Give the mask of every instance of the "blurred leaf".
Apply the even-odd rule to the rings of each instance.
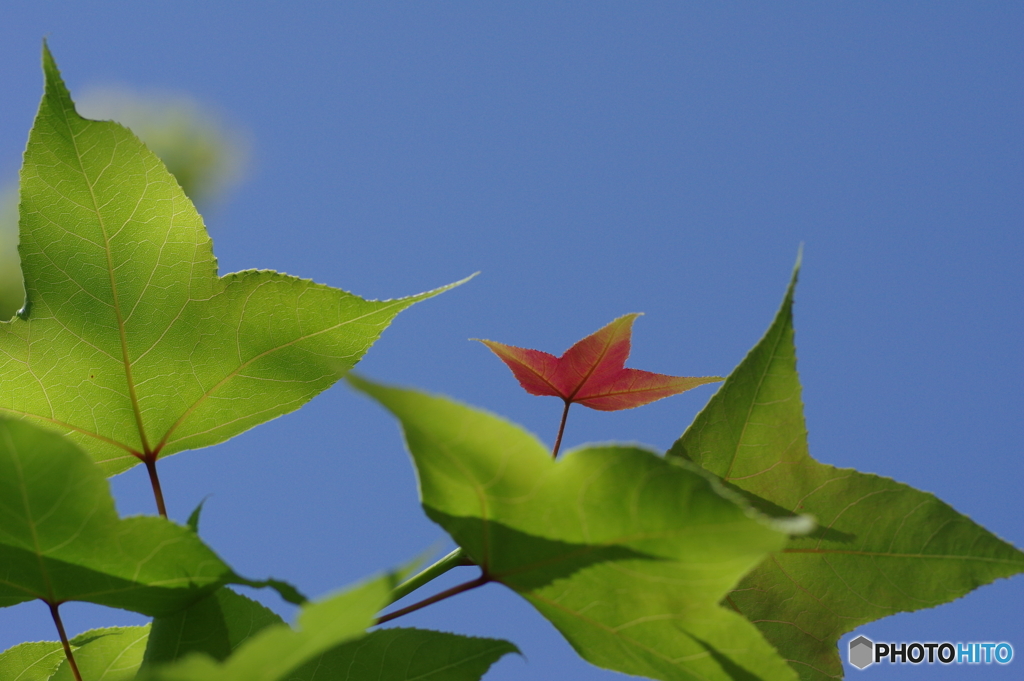
[[[520,652],[513,644],[502,640],[471,637],[429,630],[395,628],[375,631],[357,640],[338,646],[293,672],[289,678],[313,681],[332,681],[336,679],[371,679],[377,681],[475,681],[483,676],[494,662],[507,654]]]
[[[140,667],[145,649],[150,626],[115,627],[91,630],[77,636],[70,641],[75,659],[83,679],[87,681],[132,681]],[[52,681],[72,681],[74,677],[69,664],[65,661],[52,677]]]
[[[240,134],[232,130],[215,114],[192,98],[182,95],[155,94],[145,95],[118,88],[88,90],[82,97],[77,108],[84,117],[97,120],[113,120],[130,129],[152,151],[157,155],[193,202],[202,203],[215,198],[240,179],[246,162],[246,150]]]
[[[304,606],[299,613],[297,631],[282,623],[274,623],[272,613],[260,611],[259,605],[225,590],[191,608],[188,621],[168,617],[154,624],[154,634],[140,679],[148,681],[308,681],[346,679],[469,681],[477,679],[501,656],[518,650],[509,642],[418,630],[390,629],[364,634],[374,622],[376,613],[389,602],[392,589],[398,582],[398,575],[393,574],[370,581],[331,598]],[[174,627],[183,622],[188,632],[185,636],[173,637]],[[157,633],[158,628],[172,636]],[[182,649],[173,648],[180,641]]]
[[[428,515],[445,528],[491,580],[504,584],[522,595],[558,628],[585,659],[601,667],[661,679],[792,679],[796,676],[746,619],[718,603],[769,552],[783,547],[787,537],[754,517],[738,502],[721,494],[709,476],[634,447],[600,446],[572,451],[556,463],[534,437],[502,419],[441,398],[379,385],[350,375],[348,381],[380,402],[400,420],[417,469],[423,506]]]
[[[269,626],[283,623],[280,617],[260,604],[227,588],[222,588],[187,608],[173,614],[155,618],[144,658],[147,665],[161,664],[174,661],[192,652],[204,653],[217,660],[224,660],[242,643]]]
[[[813,514],[822,528],[807,536],[794,538],[746,577],[729,597],[729,603],[752,620],[805,679],[842,678],[842,667],[836,644],[841,636],[863,624],[897,612],[919,610],[953,600],[986,583],[1024,571],[1024,555],[933,496],[887,478],[821,464],[809,456],[796,363],[792,311],[796,272],[773,324],[669,452],[670,456],[694,461],[744,493],[765,512]]]
[[[50,605],[74,600],[127,609],[149,615],[168,614],[186,606],[235,576],[228,567],[190,530],[159,517],[118,518],[103,472],[80,450],[61,436],[21,421],[0,418],[0,563],[5,577],[0,582],[0,608],[39,598]]]
[[[263,627],[255,636],[249,638],[221,663],[206,653],[193,653],[169,665],[150,668],[148,664],[139,678],[169,681],[273,681],[298,678],[291,672],[335,646],[363,635],[366,629],[373,624],[377,611],[387,603],[392,589],[397,583],[396,575],[392,574],[365,583],[325,600],[303,606],[298,617],[298,631],[282,623]]]
[[[66,659],[64,651],[60,642],[52,641],[30,642],[19,644],[0,653],[0,681],[45,681],[50,678]]]
[[[20,309],[24,301],[24,291],[20,261],[17,250],[18,234],[18,225],[17,188],[13,187],[8,190],[0,193],[0,321],[7,321]]]
[[[296,409],[332,384],[356,363],[400,310],[450,287],[398,300],[371,302],[333,288],[270,271],[245,271],[218,278],[209,238],[198,214],[157,158],[128,131],[115,123],[90,121],[79,117],[49,51],[44,52],[46,91],[28,143],[21,178],[21,250],[28,298],[24,314],[0,326],[0,412],[23,417],[68,434],[112,475],[139,462],[221,442],[256,425]]]

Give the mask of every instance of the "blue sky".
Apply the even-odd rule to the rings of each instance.
[[[1019,491],[1022,479],[1024,228],[1024,7],[1014,3],[508,3],[360,3],[12,3],[0,8],[0,180],[13,180],[41,92],[40,43],[45,35],[73,92],[104,85],[191,94],[246,131],[252,149],[248,179],[205,215],[223,272],[253,267],[277,269],[375,298],[413,294],[482,271],[472,282],[403,313],[358,368],[367,376],[450,395],[505,415],[551,441],[561,412],[557,400],[527,396],[474,336],[561,353],[571,343],[624,313],[639,311],[630,366],[677,375],[725,374],[739,362],[773,318],[801,242],[805,261],[796,303],[797,342],[812,454],[823,462],[885,475],[935,494],[1006,540],[1024,547]],[[173,456],[161,468],[171,516],[182,519],[208,494],[202,534],[240,573],[284,577],[315,596],[409,559],[446,538],[419,510],[412,471],[395,424],[384,412],[340,384],[298,411],[212,449]],[[410,616],[405,624],[509,638],[526,653],[496,665],[487,679],[625,678],[588,667],[544,620],[510,592],[493,585]],[[889,618],[856,631],[876,640],[1009,640],[1024,654],[1024,579],[1003,580],[941,608]],[[680,434],[713,391],[708,387],[624,413],[572,412],[564,447],[591,441],[639,441],[664,450]],[[44,606],[28,604],[0,611],[0,647],[55,635]],[[143,470],[113,479],[121,513],[153,512]],[[128,613],[71,604],[62,609],[69,629],[138,622]],[[1019,661],[1006,668],[898,669],[899,678],[1010,678]]]

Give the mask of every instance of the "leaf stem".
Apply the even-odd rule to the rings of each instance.
[[[559,450],[571,402],[567,398],[564,402],[564,407],[558,432],[552,453],[552,458],[556,458]]]
[[[467,559],[460,546],[433,564],[399,585],[392,591],[390,604],[400,600],[426,584],[452,569],[459,566],[474,564]]]
[[[76,681],[83,681],[76,662],[64,627],[58,611],[59,604],[47,603],[49,607],[53,620],[58,631],[65,654],[73,675]]]
[[[156,456],[146,456],[143,460],[147,468],[155,499],[158,511],[162,517],[167,518],[167,513],[163,495],[156,467]]]
[[[456,595],[484,585],[492,581],[491,577],[484,572],[477,578],[468,582],[463,583],[434,595],[416,603],[383,616],[376,620],[375,624],[379,625]]]

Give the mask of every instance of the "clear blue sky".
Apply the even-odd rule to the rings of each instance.
[[[499,412],[551,441],[560,415],[557,399],[528,397],[487,349],[466,340],[478,336],[556,352],[622,314],[639,310],[631,366],[674,375],[728,373],[764,332],[780,300],[800,243],[806,248],[796,307],[797,340],[812,453],[821,461],[885,475],[932,492],[1017,547],[1024,546],[1021,514],[1024,314],[1024,5],[1013,3],[481,3],[94,3],[10,1],[0,9],[0,179],[14,177],[41,92],[40,43],[46,36],[73,93],[98,84],[191,93],[248,131],[254,156],[249,179],[206,216],[223,272],[252,267],[277,269],[377,298],[422,291],[482,271],[471,283],[402,314],[358,369],[370,377],[444,393]],[[446,537],[419,510],[412,471],[393,420],[340,384],[300,410],[210,450],[183,453],[161,463],[171,516],[182,519],[208,494],[202,534],[239,571],[257,578],[271,572],[316,596],[409,559]],[[587,666],[543,619],[510,592],[493,585],[408,617],[403,623],[511,639],[526,655],[499,662],[487,679],[625,679]],[[890,618],[857,630],[875,640],[1010,640],[1021,658],[1006,668],[871,668],[871,678],[1019,678],[1024,660],[1024,578],[1003,580],[940,608]],[[706,387],[638,410],[611,414],[574,410],[564,444],[618,439],[668,448],[713,391]],[[27,639],[55,638],[47,611],[37,602],[0,611],[0,649]],[[122,514],[154,511],[143,470],[112,480]],[[71,604],[62,610],[71,630],[141,621],[127,613]]]

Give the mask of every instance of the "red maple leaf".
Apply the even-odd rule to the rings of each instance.
[[[629,355],[632,325],[639,313],[633,313],[618,318],[596,332],[577,342],[559,358],[541,351],[516,347],[488,340],[480,340],[507,364],[522,386],[529,394],[557,396],[565,402],[565,408],[554,450],[557,454],[569,406],[575,402],[602,412],[633,408],[709,383],[721,381],[723,377],[678,377],[623,367]]]

